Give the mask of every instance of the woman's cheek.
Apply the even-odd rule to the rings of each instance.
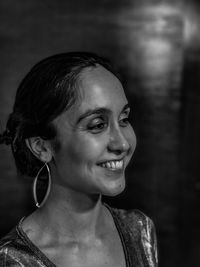
[[[84,151],[84,156],[87,158],[93,160],[91,161],[98,159],[99,156],[104,152],[106,145],[105,139],[97,135],[90,135],[92,136],[87,136],[81,144],[82,148],[82,151]]]
[[[103,151],[105,146],[104,141],[102,138],[98,138],[97,136],[88,135],[90,136],[85,136],[78,139],[74,139],[73,141],[69,142],[68,146],[65,147],[66,155],[67,157],[67,154],[70,159],[70,161],[76,161],[74,162],[81,161],[96,161]]]
[[[137,141],[137,139],[134,131],[132,126],[130,124],[130,126],[127,132],[127,140],[130,146],[131,153],[134,153],[136,147]]]

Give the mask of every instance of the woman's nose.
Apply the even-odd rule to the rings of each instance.
[[[118,155],[128,151],[130,149],[130,145],[128,141],[124,135],[121,131],[120,129],[115,129],[111,131],[110,136],[108,147],[109,152],[114,152],[112,153],[118,154]]]

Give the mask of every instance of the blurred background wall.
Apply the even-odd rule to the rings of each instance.
[[[123,194],[114,199],[106,199],[111,205],[125,209],[134,208],[140,209],[154,220],[157,230],[159,249],[160,267],[199,266],[200,240],[200,171],[199,167],[200,151],[200,73],[199,65],[200,55],[200,38],[199,31],[200,23],[198,2],[193,1],[117,0],[103,0],[99,1],[85,0],[61,0],[57,1],[49,0],[1,0],[0,6],[0,131],[4,130],[7,118],[11,111],[17,86],[32,65],[42,58],[57,53],[78,50],[92,51],[110,59],[117,66],[121,73],[132,110],[131,120],[137,136],[138,144],[133,160],[127,171],[127,188]],[[9,231],[18,221],[21,217],[28,214],[33,208],[33,200],[31,190],[32,181],[17,176],[16,171],[9,147],[1,145],[0,150],[0,237]]]

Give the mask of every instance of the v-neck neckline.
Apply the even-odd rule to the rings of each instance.
[[[117,215],[110,206],[105,203],[103,203],[106,208],[107,208],[110,213],[112,217],[117,231],[120,238],[121,243],[123,248],[123,255],[124,253],[126,267],[131,267],[131,262],[129,252],[126,245],[125,239],[124,232],[121,226],[119,218]]]
[[[34,254],[40,261],[43,264],[48,267],[57,267],[38,247],[32,242],[25,232],[22,227],[22,224],[25,218],[24,216],[20,221],[16,227],[16,230],[21,239],[22,239]],[[110,206],[105,203],[102,204],[107,208],[107,209],[111,215],[113,220],[121,242],[123,250],[123,255],[124,253],[126,267],[131,267],[130,262],[130,258],[129,253],[126,246],[124,234],[121,226],[119,220],[118,216],[117,216]]]

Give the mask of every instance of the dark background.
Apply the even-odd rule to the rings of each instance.
[[[127,94],[133,111],[131,120],[137,136],[138,144],[132,162],[127,171],[127,189],[122,195],[114,199],[108,199],[109,203],[117,207],[126,208],[139,208],[154,220],[157,230],[159,249],[160,267],[199,266],[200,241],[200,161],[200,71],[199,67],[200,53],[200,37],[199,33],[200,23],[200,12],[198,2],[192,1],[183,2],[179,1],[121,0],[67,0],[1,0],[0,6],[0,131],[4,130],[8,115],[11,111],[17,86],[32,65],[42,58],[57,53],[76,50],[92,51],[109,58],[118,68],[121,72]],[[33,200],[31,190],[32,181],[17,176],[15,167],[9,147],[1,145],[0,153],[0,237],[8,232],[18,221],[21,217],[30,213],[33,207]]]

